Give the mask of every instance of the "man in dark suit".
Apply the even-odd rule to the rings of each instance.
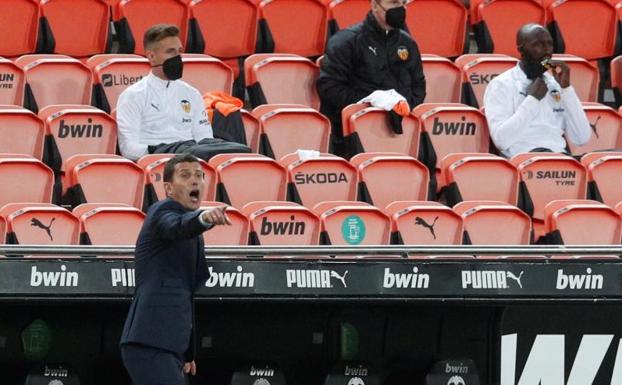
[[[167,199],[158,202],[150,208],[138,238],[135,253],[135,268],[136,290],[124,327],[121,342],[122,358],[134,385],[183,385],[185,373],[196,374],[196,365],[194,361],[195,349],[193,292],[207,279],[207,274],[202,233],[216,225],[231,224],[225,213],[225,206],[199,211],[200,199],[203,195],[204,177],[202,168],[197,158],[189,154],[180,154],[169,160],[165,166],[163,178]]]

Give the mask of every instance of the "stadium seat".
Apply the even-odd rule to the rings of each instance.
[[[390,242],[390,220],[388,216],[376,207],[360,202],[334,201],[330,201],[321,203],[315,206],[313,210],[320,219],[321,225],[321,244],[328,245],[388,245]]]
[[[242,109],[241,112],[242,121],[244,126],[246,139],[247,143],[245,144],[255,153],[257,153],[259,149],[259,138],[260,134],[259,121],[248,111]]]
[[[144,184],[144,171],[133,162],[123,158],[111,155],[75,155],[65,160],[65,170],[66,175],[64,187],[68,188],[65,200],[73,206],[85,203],[121,203],[138,208],[142,208]]]
[[[210,159],[209,163],[217,172],[217,193],[216,200],[240,208],[249,202],[258,201],[277,201],[284,200],[286,196],[286,172],[275,160],[258,154],[219,154]]]
[[[622,55],[616,57],[611,60],[609,68],[611,81],[611,86],[614,92],[616,103],[618,106],[622,104]],[[621,7],[617,9],[622,9],[622,5]]]
[[[452,206],[462,201],[470,201],[481,200],[505,202],[516,206],[518,197],[519,179],[518,172],[512,163],[503,158],[488,154],[468,153],[456,153],[445,156],[441,162],[441,173],[446,190],[447,205]]]
[[[463,76],[462,79],[463,84],[462,95],[462,103],[478,108],[483,107],[483,100],[485,89],[492,79],[502,73],[516,66],[518,59],[508,56],[496,54],[468,54],[456,59],[455,63],[462,71]]]
[[[453,104],[428,103],[417,106],[411,114],[418,119],[421,132],[421,151],[418,158],[432,170],[436,169],[436,173],[440,173],[440,161],[447,155],[453,153],[485,153],[489,152],[490,140],[486,119],[482,112],[472,107],[460,104]],[[443,187],[441,182],[438,187]]]
[[[113,10],[113,18],[120,45],[120,53],[133,53],[144,55],[145,51],[143,45],[143,35],[147,29],[156,24],[163,23],[176,25],[180,30],[180,39],[183,45],[186,45],[187,40],[187,29],[189,17],[188,5],[180,0],[126,0],[118,3]]]
[[[54,180],[54,176],[53,171],[39,160],[25,155],[9,154],[0,154],[0,207],[8,203],[21,202],[30,202],[49,203],[52,199]]]
[[[42,56],[36,55],[28,55],[17,58],[14,62],[24,70],[26,81],[26,93],[24,106],[37,114],[39,109],[49,105],[60,104],[76,104],[91,105],[92,81],[91,71],[78,60],[62,55],[46,55]]]
[[[423,54],[422,57],[423,68],[426,81],[426,92],[425,103],[459,103],[461,99],[462,76],[461,71],[453,62],[446,58],[435,55]]]
[[[324,54],[328,25],[328,10],[320,0],[272,0],[259,3],[260,21],[260,26],[263,35],[261,52],[290,53],[306,57],[314,57]]]
[[[34,53],[37,49],[37,40],[40,22],[40,8],[38,0],[4,0],[0,2],[0,35],[4,37],[0,50],[0,56],[11,57],[15,57],[26,54]]]
[[[489,201],[465,201],[454,206],[454,211],[462,217],[465,230],[464,236],[465,240],[465,244],[480,245],[530,245],[532,228],[529,216],[515,206],[503,202]]]
[[[109,29],[110,13],[109,5],[104,0],[49,0],[41,2],[41,12],[48,22],[50,35],[48,38],[52,43],[50,47],[46,47],[49,52],[69,55],[73,57],[86,57],[96,54],[110,51],[112,40],[112,34]]]
[[[42,108],[39,112],[39,117],[44,122],[46,139],[44,162],[55,170],[61,170],[63,161],[74,155],[81,154],[114,154],[116,150],[117,138],[116,122],[109,115],[102,111],[90,106],[53,105]]]
[[[248,217],[250,224],[250,229],[249,244],[254,245],[317,245],[319,241],[320,225],[318,217],[310,210],[304,207],[290,202],[268,201],[251,202],[242,208],[242,213]]]
[[[592,153],[584,155],[581,159],[581,163],[586,167],[588,180],[588,198],[602,202],[611,207],[615,207],[618,203],[622,202],[622,186],[620,183],[619,175],[622,170],[622,152],[604,152],[600,153]]]
[[[385,209],[385,213],[391,217],[392,244],[419,245],[461,245],[463,242],[463,227],[462,218],[450,208],[440,203],[424,201],[399,201],[389,204]]]
[[[328,8],[329,30],[331,35],[342,29],[345,29],[355,24],[362,22],[365,18],[370,9],[369,1],[365,0],[332,0],[327,3]]]
[[[80,244],[87,245],[135,245],[145,217],[144,213],[136,208],[122,205],[92,204],[82,204],[73,209],[73,214],[80,220]]]
[[[182,80],[188,83],[198,89],[201,95],[207,92],[222,91],[231,94],[233,85],[234,77],[232,69],[218,59],[208,56],[182,55],[182,60],[184,64],[184,68]]]
[[[6,219],[6,240],[8,244],[64,245],[79,245],[80,227],[79,220],[70,212],[63,208],[49,204],[27,203],[16,203],[3,206],[0,211],[0,215]]]
[[[323,201],[355,201],[357,190],[357,170],[348,162],[344,159],[330,154],[322,154],[318,157],[305,159],[294,153],[281,158],[280,163],[287,171],[288,194],[287,199],[310,208]]]
[[[137,82],[150,72],[150,66],[147,59],[136,55],[124,54],[111,54],[109,55],[98,55],[94,56],[87,61],[87,65],[91,68],[94,78],[94,86],[93,93],[94,97],[93,104],[104,111],[109,113],[116,109],[116,104],[121,93],[129,86]]]
[[[402,121],[402,134],[395,134],[388,120],[388,116],[386,111],[375,107],[371,107],[367,104],[353,104],[346,107],[342,110],[342,120],[343,134],[350,143],[350,147],[351,155],[364,152],[394,152],[417,157],[419,149],[419,128],[416,119],[411,116],[404,117]]]
[[[247,217],[234,207],[228,206],[225,213],[231,222],[231,225],[225,226],[216,226],[203,233],[204,242],[207,247],[215,245],[245,245],[248,243],[249,233],[249,222]],[[201,209],[223,206],[223,203],[219,202],[204,202],[201,203]]]
[[[358,200],[380,207],[384,207],[395,201],[423,201],[428,199],[429,179],[428,169],[421,163],[414,158],[406,155],[385,153],[363,153],[353,157],[350,161],[358,170],[359,187],[358,192]]]
[[[617,21],[616,8],[606,0],[579,0],[577,1],[556,1],[550,5],[549,10],[552,20],[548,27],[552,32],[555,52],[572,54],[590,60],[600,59],[613,56],[615,48]]]
[[[598,98],[598,93],[600,78],[598,69],[595,65],[583,58],[568,54],[554,54],[552,58],[555,60],[563,60],[570,68],[570,82],[575,90],[580,100],[584,102],[597,102]]]
[[[6,243],[6,221],[4,217],[0,214],[0,240],[2,243]],[[0,257],[3,257],[1,254]]]
[[[9,108],[0,108],[0,139],[0,153],[8,153],[25,154],[41,160],[43,155],[43,150],[45,130],[43,122],[35,114],[28,110],[16,106]]]
[[[467,12],[462,2],[458,0],[409,0],[406,5],[407,13],[406,24],[412,36],[417,43],[421,53],[437,55],[447,57],[456,57],[464,53],[467,33]]]
[[[618,149],[622,148],[622,117],[616,111],[605,105],[591,104],[584,104],[583,107],[586,114],[592,130],[592,134],[589,142],[583,146],[577,146],[568,140],[568,145],[573,155],[580,155],[596,151]]]
[[[147,210],[149,206],[158,201],[166,198],[163,179],[164,168],[168,160],[176,154],[150,154],[142,157],[137,161],[137,165],[144,170],[145,180],[145,192],[143,204],[143,212]],[[208,163],[199,159],[205,175],[204,194],[201,200],[206,201],[211,201],[215,199],[216,183],[216,173]]]
[[[278,159],[299,149],[328,152],[330,129],[330,123],[328,119],[317,111],[311,108],[302,106],[298,107],[293,107],[286,105],[263,105],[254,109],[252,113],[259,122],[261,142],[259,151],[263,154]]]
[[[25,86],[25,77],[22,69],[11,61],[7,59],[0,57],[0,105],[7,105],[22,106]]]
[[[540,0],[496,0],[479,2],[476,11],[477,16],[476,23],[474,27],[476,39],[478,44],[478,52],[483,53],[491,53],[504,54],[516,57],[521,57],[516,47],[516,34],[520,27],[528,23],[536,23],[542,25],[546,25],[546,11]]]
[[[258,54],[248,57],[244,62],[245,79],[252,107],[256,107],[263,104],[299,104],[319,109],[319,98],[315,84],[316,80],[319,75],[319,69],[313,62],[305,58],[287,54]]]

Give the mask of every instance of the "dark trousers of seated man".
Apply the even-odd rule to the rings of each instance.
[[[148,146],[148,150],[150,154],[169,154],[190,153],[193,155],[206,161],[215,155],[226,153],[248,153],[252,152],[250,148],[240,143],[226,141],[218,138],[206,138],[197,143],[195,140],[181,141],[168,144],[164,143],[156,145]]]

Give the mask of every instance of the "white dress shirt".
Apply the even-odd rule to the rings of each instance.
[[[565,152],[566,144],[563,135],[575,145],[584,145],[589,141],[592,131],[581,104],[572,85],[563,89],[549,72],[544,73],[544,80],[548,88],[546,95],[540,100],[531,95],[527,96],[527,88],[532,82],[518,65],[493,79],[486,88],[484,98],[485,112],[491,137],[496,146],[505,156],[509,157],[538,148],[547,148],[555,152]]]
[[[116,114],[118,130],[118,137],[121,154],[128,159],[135,160],[148,153],[148,146],[190,140],[200,141],[205,138],[213,138],[213,132],[206,113],[203,100],[198,90],[181,80],[171,81],[161,79],[151,73],[126,89],[119,97]]]

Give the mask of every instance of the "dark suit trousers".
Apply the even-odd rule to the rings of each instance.
[[[132,380],[133,385],[185,385],[184,376],[182,372],[183,366],[183,357],[168,351],[137,344],[124,344],[121,348],[123,362]]]

